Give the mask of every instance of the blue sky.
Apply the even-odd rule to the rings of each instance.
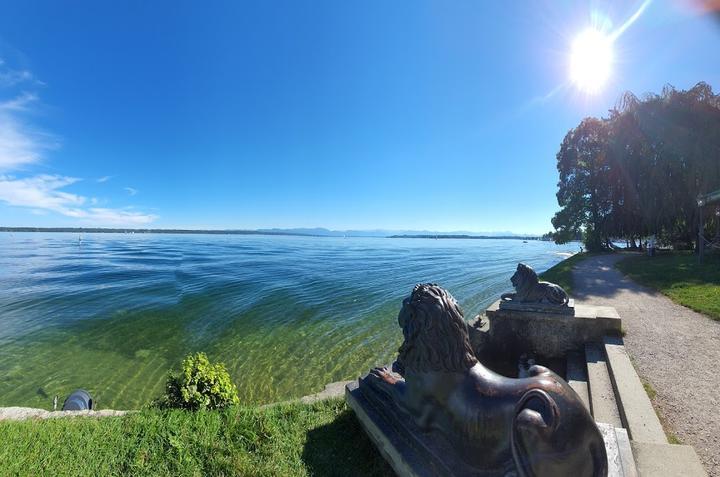
[[[388,2],[384,1],[66,2],[25,0],[4,3],[0,17],[0,226],[109,226],[213,228],[322,227],[337,229],[405,229],[546,232],[557,206],[555,156],[564,134],[585,116],[606,114],[623,91],[658,92],[666,82],[684,90],[703,80],[720,89],[720,22],[688,0],[631,2]],[[570,83],[568,65],[573,38],[592,25],[614,32],[640,11],[614,42],[613,65],[608,83],[596,94],[587,94]]]

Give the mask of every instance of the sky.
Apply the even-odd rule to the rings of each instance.
[[[701,80],[720,90],[720,20],[691,0],[486,2],[386,1],[102,1],[65,2],[25,0],[2,3],[0,22],[0,226],[240,229],[310,227],[369,229],[542,233],[551,230],[550,219],[558,209],[556,155],[564,135],[585,117],[606,115],[624,91],[657,93],[668,83],[685,90]],[[613,39],[607,81],[591,93],[577,83],[573,69],[573,44],[589,27]],[[600,55],[580,53],[586,69],[598,66]]]

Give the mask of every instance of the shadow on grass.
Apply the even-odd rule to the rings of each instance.
[[[395,474],[376,449],[363,430],[352,411],[346,410],[330,423],[316,428],[309,431],[302,455],[303,460],[311,475],[320,476],[394,476]]]
[[[616,265],[617,269],[634,281],[644,286],[658,291],[678,303],[708,316],[716,320],[720,320],[720,255],[716,253],[708,253],[701,264],[696,254],[687,252],[677,252],[673,253],[660,253],[656,257],[638,256],[620,262]]]

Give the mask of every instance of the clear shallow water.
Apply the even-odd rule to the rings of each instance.
[[[0,405],[49,407],[55,393],[62,398],[78,386],[88,389],[96,398],[100,407],[131,408],[143,405],[162,392],[168,369],[178,367],[183,356],[192,351],[206,351],[211,359],[225,362],[245,402],[271,402],[318,392],[328,382],[355,378],[371,367],[391,361],[402,338],[395,319],[402,300],[418,282],[436,282],[454,293],[469,320],[511,287],[509,280],[518,261],[529,263],[540,273],[578,249],[577,245],[560,246],[540,241],[498,240],[279,237],[227,235],[88,234],[79,243],[77,234],[0,233]]]

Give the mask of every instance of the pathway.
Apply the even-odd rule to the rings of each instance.
[[[614,306],[620,314],[626,334],[624,341],[640,376],[650,383],[657,392],[656,404],[670,428],[683,443],[694,446],[710,476],[720,476],[720,369],[720,323],[675,303],[660,293],[641,286],[627,278],[614,268],[614,264],[625,257],[620,254],[591,257],[579,263],[573,270],[574,297],[578,303]]]

